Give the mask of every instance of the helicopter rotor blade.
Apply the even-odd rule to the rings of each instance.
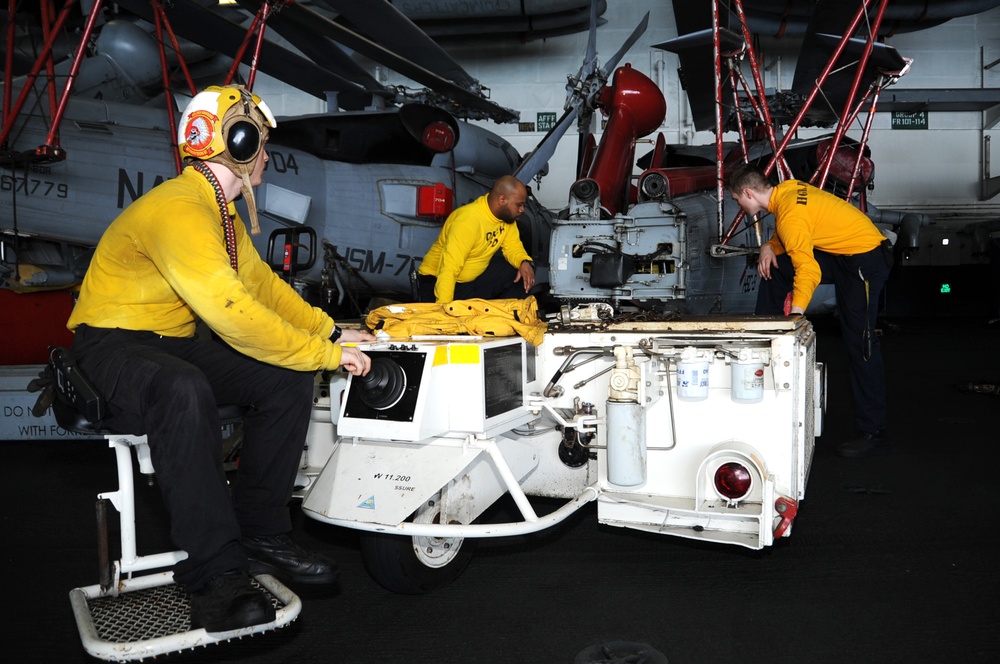
[[[313,0],[314,3],[325,5],[335,11],[358,32],[366,35],[374,41],[385,43],[391,40],[393,52],[469,90],[478,91],[479,81],[466,72],[459,63],[396,7],[385,0],[367,0],[363,3],[356,0]]]
[[[579,106],[579,98],[586,81],[591,80],[597,68],[596,32],[597,28],[597,0],[592,0],[590,8],[590,17],[588,41],[582,64],[575,77],[568,77],[566,89],[567,95],[564,107],[568,109],[571,105]]]
[[[266,39],[262,46],[260,70],[296,88],[324,100],[328,91],[338,91],[341,106],[348,110],[361,110],[370,103],[371,95],[360,85],[319,66],[315,63]],[[178,35],[209,50],[226,54],[235,54],[239,49],[247,32],[244,28],[224,16],[209,10],[190,0],[174,0],[169,6],[164,6],[172,26]],[[145,0],[116,0],[116,4],[142,19],[151,23],[155,21],[151,5]],[[248,52],[243,59],[248,63],[252,56]]]
[[[526,184],[545,168],[554,153],[559,141],[573,123],[577,123],[580,142],[577,159],[583,154],[582,146],[589,133],[598,97],[608,78],[624,55],[635,43],[648,27],[649,11],[643,18],[607,64],[599,69],[597,65],[596,32],[598,22],[597,15],[597,1],[591,3],[591,22],[587,48],[582,65],[575,77],[569,76],[564,114],[543,138],[535,149],[524,160],[513,175]],[[577,173],[580,166],[578,162]]]
[[[311,17],[296,11],[290,5],[270,15],[267,25],[295,46],[318,65],[339,75],[369,90],[382,90],[386,89],[375,78],[352,59],[348,53],[338,47],[331,48],[331,44],[326,40],[317,40],[302,23],[312,21]],[[259,0],[236,0],[238,5],[249,12],[254,12],[259,4]]]
[[[591,25],[591,37],[588,41],[588,50],[583,64],[576,78],[570,78],[567,87],[567,97],[565,108],[576,107],[579,130],[582,136],[590,132],[594,112],[597,106],[598,96],[624,54],[631,48],[648,27],[649,11],[645,14],[631,34],[623,43],[615,54],[603,67],[597,69],[597,58],[594,43],[597,25],[596,14],[596,2],[592,2]]]
[[[596,41],[597,19],[597,4],[596,0],[592,0],[590,7],[589,20],[589,27],[588,42],[583,64],[580,71],[581,77],[585,78],[591,76],[596,68],[597,58]]]
[[[576,120],[578,112],[576,107],[571,107],[566,110],[561,118],[549,131],[534,150],[524,159],[512,175],[527,186],[546,166],[553,155],[560,140],[567,130]]]
[[[643,18],[633,31],[629,37],[621,46],[612,58],[608,60],[602,68],[603,80],[607,80],[616,67],[618,63],[629,49],[634,45],[639,38],[647,29],[649,20],[649,13],[648,10]]]
[[[505,108],[494,102],[403,57],[393,51],[305,6],[295,3],[282,6],[281,14],[288,14],[298,27],[317,37],[334,41],[379,63],[446,97],[454,105],[482,113],[499,123],[516,121],[519,116],[515,111]],[[367,2],[361,6],[368,8]]]

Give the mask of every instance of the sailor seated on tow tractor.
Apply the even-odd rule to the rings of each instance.
[[[68,326],[76,333],[72,350],[80,367],[107,401],[112,428],[117,418],[141,421],[171,521],[172,542],[189,555],[174,566],[174,579],[191,594],[191,624],[215,633],[273,621],[275,612],[267,597],[251,584],[248,574],[267,573],[291,583],[334,584],[339,576],[336,563],[321,554],[304,550],[288,538],[291,522],[288,507],[310,419],[315,371],[342,368],[359,377],[371,368],[367,354],[341,343],[374,341],[368,331],[342,330],[324,311],[309,305],[259,257],[232,201],[241,193],[247,202],[253,233],[259,233],[253,191],[263,181],[268,133],[277,123],[262,99],[239,86],[210,87],[193,97],[179,120],[178,146],[187,166],[179,176],[161,183],[127,207],[109,227],[97,247]],[[231,497],[223,469],[217,409],[219,403],[246,406],[239,474]],[[210,340],[195,340],[195,324],[200,319],[214,332]]]

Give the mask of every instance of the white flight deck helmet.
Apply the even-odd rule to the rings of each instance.
[[[178,127],[178,148],[182,158],[212,161],[224,165],[241,177],[243,184],[241,189],[250,215],[252,235],[260,234],[255,200],[249,176],[259,154],[264,146],[268,131],[277,125],[270,108],[258,96],[240,86],[231,85],[226,87],[210,86],[192,98],[183,112]]]

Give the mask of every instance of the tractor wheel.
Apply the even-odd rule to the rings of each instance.
[[[360,539],[362,556],[367,570],[374,580],[390,591],[402,594],[423,594],[445,586],[459,577],[471,561],[475,544],[475,539],[391,535],[380,533],[363,532]],[[413,523],[440,523],[440,504],[437,495],[425,504],[413,519]]]

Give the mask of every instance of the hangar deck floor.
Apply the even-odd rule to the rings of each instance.
[[[893,320],[882,337],[888,376],[894,455],[871,459],[841,459],[832,449],[850,430],[850,406],[842,345],[834,321],[819,321],[819,357],[829,366],[828,408],[806,495],[791,537],[762,552],[684,541],[598,525],[593,504],[554,529],[532,536],[481,542],[470,568],[453,585],[426,596],[396,596],[376,585],[364,571],[356,532],[312,521],[295,508],[295,538],[338,559],[343,577],[338,592],[299,591],[305,605],[299,619],[285,630],[155,660],[165,662],[310,663],[569,663],[588,646],[607,641],[642,641],[665,655],[671,664],[729,662],[1000,662],[1000,571],[996,563],[998,495],[997,447],[1000,442],[1000,398],[955,389],[967,382],[1000,383],[1000,330],[984,321],[952,319]],[[81,647],[67,594],[71,588],[97,583],[93,498],[116,485],[112,452],[94,441],[5,441],[0,479],[3,492],[4,580],[10,593],[4,605],[5,662],[94,662]],[[137,492],[140,553],[169,548],[158,489],[140,485]]]

